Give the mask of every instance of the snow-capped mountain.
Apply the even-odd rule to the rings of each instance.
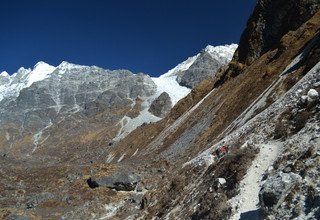
[[[50,65],[43,62],[39,62],[32,68],[34,69],[26,69],[22,67],[15,73],[11,76],[6,72],[1,72],[1,76],[6,79],[6,81],[0,82],[0,102],[3,98],[8,97],[17,97],[22,89],[29,87],[34,83],[40,81],[41,81],[49,77],[49,74],[53,72],[55,69],[55,67]]]
[[[226,64],[230,61],[237,47],[236,43],[231,45],[215,46],[208,45],[201,53],[189,58],[164,74],[159,77],[152,78],[154,82],[158,85],[158,93],[168,92],[174,104],[186,95],[191,90],[178,85],[175,81],[179,82],[179,77],[186,74],[184,73],[201,57],[203,53],[208,53],[215,60],[219,63],[218,67],[216,66],[207,67],[208,71],[213,75],[217,69]],[[55,67],[40,60],[32,69],[30,68],[26,69],[22,67],[15,73],[11,76],[4,70],[0,75],[0,102],[3,98],[12,96],[17,97],[22,89],[29,87],[34,83],[49,78],[51,73],[56,72],[53,74],[61,76],[68,70],[73,70],[82,71],[82,69],[89,68],[86,66],[73,64],[63,61],[59,66]],[[209,72],[205,77],[210,76]],[[197,83],[202,80],[197,79]]]
[[[56,67],[40,61],[31,69],[21,68],[11,76],[5,72],[1,73],[0,80],[0,129],[4,135],[7,131],[3,128],[10,123],[21,134],[15,137],[5,138],[5,153],[21,146],[15,146],[19,139],[24,137],[24,132],[34,131],[28,143],[24,143],[23,154],[28,155],[35,153],[39,145],[49,141],[57,141],[49,133],[59,123],[63,123],[67,120],[73,120],[74,129],[82,124],[88,126],[101,127],[106,125],[113,128],[106,136],[106,142],[118,141],[126,136],[132,131],[143,124],[158,121],[166,115],[177,102],[190,93],[191,89],[179,84],[180,77],[196,73],[189,71],[195,63],[201,64],[201,58],[204,53],[211,56],[219,65],[206,65],[201,67],[211,71],[204,77],[209,77],[221,66],[231,59],[232,53],[236,49],[235,45],[216,47],[209,46],[200,53],[188,59],[166,73],[158,77],[153,77],[143,74],[134,74],[126,70],[107,70],[94,66],[85,66],[63,62]],[[199,82],[199,78],[190,78],[189,84],[195,85]],[[101,121],[88,122],[99,115]]]
[[[23,88],[0,100],[0,196],[0,218],[7,219],[196,219],[320,219],[320,174],[319,170],[320,150],[320,4],[319,0],[292,0],[289,5],[287,0],[258,0],[230,64],[214,72],[223,62],[217,62],[217,56],[228,62],[236,46],[227,48],[208,47],[160,77],[153,78],[144,74],[134,74],[127,70],[110,71],[99,68],[76,65],[64,62],[48,74],[43,74],[42,80],[28,84],[28,74],[21,70]],[[13,80],[5,72],[0,77],[0,85],[10,85]],[[198,84],[198,80],[213,77]]]
[[[163,75],[162,74],[162,78],[168,78],[166,77],[176,76],[176,80],[180,85],[185,86],[189,88],[193,88],[203,80],[209,77],[213,77],[220,67],[227,65],[231,60],[235,51],[239,45],[235,44],[229,44],[231,45],[217,46],[213,46],[209,45],[199,53],[196,55],[187,59],[187,60],[181,63]]]

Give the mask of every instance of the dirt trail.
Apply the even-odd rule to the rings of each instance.
[[[276,142],[272,142],[274,143],[264,144],[260,146],[260,151],[256,158],[253,162],[246,175],[240,184],[240,193],[229,201],[235,213],[230,220],[236,220],[241,219],[245,214],[247,219],[251,218],[255,219],[259,213],[258,208],[259,210],[258,204],[259,200],[258,196],[261,186],[261,181],[263,173],[271,166],[279,154],[280,148],[280,143]]]

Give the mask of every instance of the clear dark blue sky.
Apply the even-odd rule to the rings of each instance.
[[[154,76],[165,72],[187,58],[197,53],[208,44],[215,45],[237,43],[255,4],[256,0],[225,0],[221,1],[209,0],[62,0],[0,0],[0,72],[5,70],[12,74],[20,67],[33,67],[35,63],[41,60],[56,66],[64,60],[73,63],[85,65],[96,65],[104,68],[113,69],[125,68],[135,72],[144,72]]]

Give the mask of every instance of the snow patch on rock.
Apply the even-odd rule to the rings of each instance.
[[[191,89],[187,88],[188,87],[180,86],[179,84],[176,80],[177,76],[170,76],[162,75],[162,76],[155,78],[153,77],[152,79],[157,86],[157,91],[155,95],[155,97],[157,97],[164,92],[168,93],[171,99],[173,107],[179,100],[180,100],[190,93]]]

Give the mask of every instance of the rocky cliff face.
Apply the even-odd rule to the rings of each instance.
[[[303,23],[310,19],[318,10],[320,1],[316,0],[305,0],[301,1],[289,0],[291,1],[283,0],[278,1],[268,0],[262,0],[258,1],[254,11],[248,21],[247,26],[241,37],[239,47],[236,54],[235,59],[237,61],[244,64],[251,64],[256,59],[271,49],[274,49],[280,46],[280,41],[282,37],[290,31],[293,31],[300,27]]]
[[[39,146],[35,153],[54,155],[55,163],[50,160],[36,160],[34,156],[21,160],[5,156],[0,162],[0,187],[5,190],[1,191],[1,217],[11,218],[15,216],[71,219],[80,217],[90,219],[243,219],[249,218],[258,219],[318,219],[320,209],[318,196],[320,175],[318,170],[320,132],[319,128],[320,90],[320,14],[318,2],[299,0],[289,5],[277,0],[267,1],[259,0],[244,34],[249,41],[241,39],[238,52],[228,66],[213,76],[195,86],[183,99],[179,100],[180,94],[168,91],[171,101],[175,105],[163,119],[154,123],[145,123],[130,132],[130,126],[142,121],[137,116],[135,120],[129,120],[148,105],[140,97],[132,96],[134,105],[128,101],[131,111],[119,121],[122,129],[114,133],[126,134],[123,138],[111,142],[98,138],[111,131],[104,120],[104,128],[88,123],[91,127],[79,135],[80,125],[72,139],[72,127],[75,117],[67,118],[53,126],[50,132],[51,143],[66,139],[59,155],[53,145]],[[156,99],[167,88],[177,88],[176,78],[187,72],[193,64],[201,69],[196,61],[201,55],[189,59],[158,79],[152,79],[156,87],[152,96],[155,103],[169,103],[167,97]],[[288,8],[305,13],[305,20],[292,20],[284,21],[282,15],[292,15]],[[103,118],[105,114],[89,114],[94,110],[90,109],[77,116],[81,119],[88,117],[90,122]],[[277,37],[279,42],[274,44],[274,37],[266,38],[261,33],[267,34],[268,30],[274,30],[268,34]],[[280,17],[281,22],[269,29],[263,29],[275,21]],[[119,99],[106,94],[106,99],[117,104]],[[257,24],[261,21],[269,21],[258,28],[249,28],[253,24]],[[249,48],[247,53],[242,54],[239,61],[240,48]],[[101,101],[97,109],[104,108],[105,102]],[[8,135],[2,134],[0,140],[7,140]],[[11,127],[9,123],[6,128],[10,136]],[[203,60],[210,60],[205,53]],[[256,44],[254,39],[261,39]],[[90,146],[88,140],[93,140]],[[41,134],[46,137],[45,131]]]
[[[21,69],[12,77],[6,76],[10,83],[2,85],[8,87],[4,91],[0,109],[0,121],[1,133],[5,135],[6,139],[3,143],[2,152],[7,155],[22,156],[34,153],[41,144],[46,141],[54,143],[58,146],[68,138],[63,134],[59,134],[60,141],[56,139],[57,135],[51,137],[50,133],[59,125],[61,131],[68,130],[69,140],[71,135],[78,136],[93,129],[93,124],[96,129],[106,126],[117,127],[120,120],[126,116],[134,118],[139,113],[141,109],[137,107],[137,98],[144,100],[156,93],[156,85],[149,76],[142,74],[135,75],[127,70],[112,71],[106,70],[96,67],[88,67],[71,64],[65,62],[56,68],[43,63],[38,63],[32,71]],[[72,116],[72,124],[65,124]],[[112,139],[115,134],[109,133],[109,138]],[[38,78],[40,72],[46,76]],[[45,68],[48,71],[44,73]],[[27,135],[31,137],[26,139]]]

